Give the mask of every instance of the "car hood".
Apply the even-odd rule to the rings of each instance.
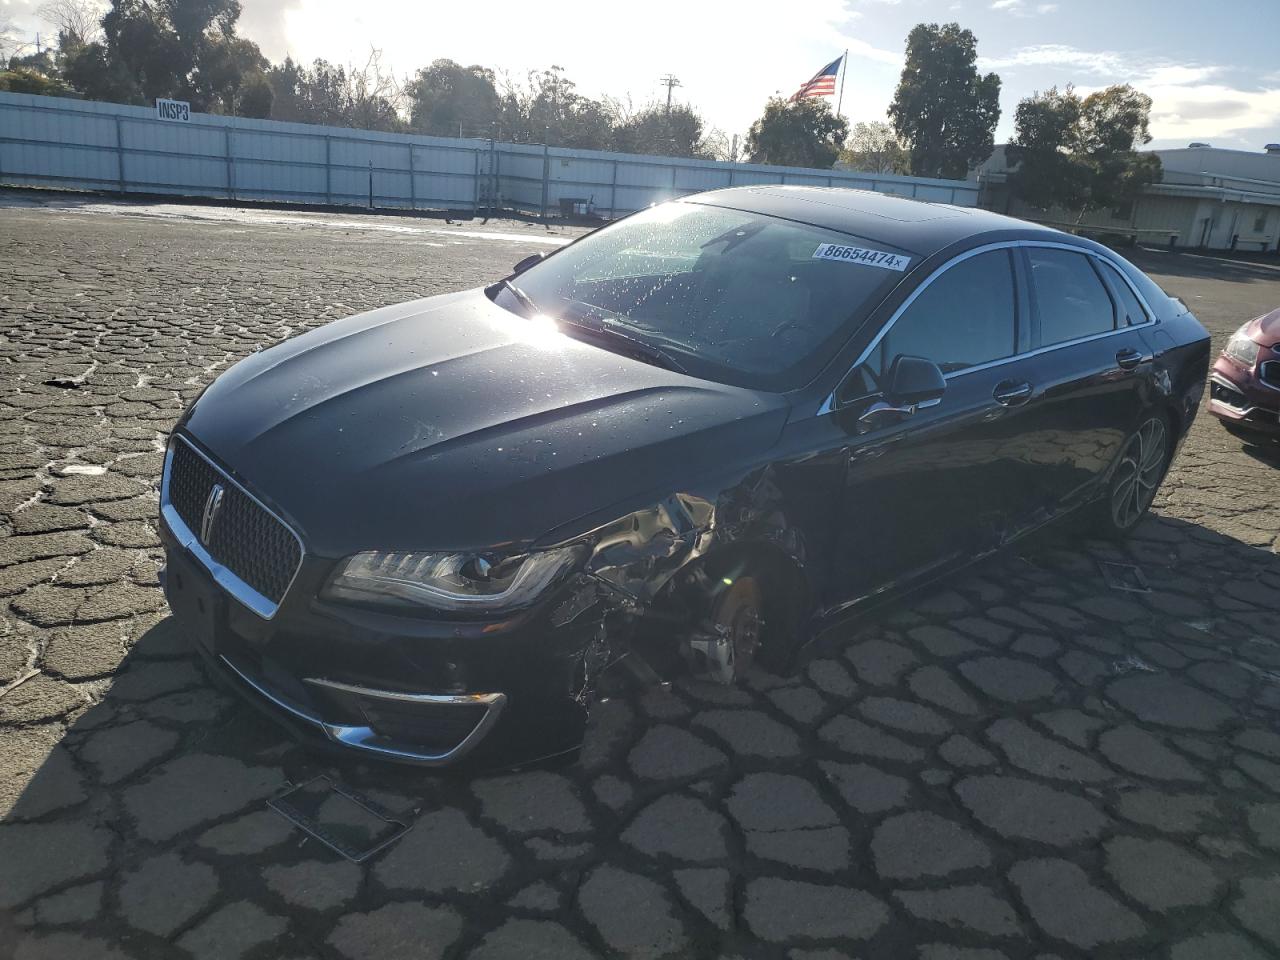
[[[1263,345],[1268,346],[1280,345],[1280,308],[1255,319],[1250,323],[1246,331],[1250,338]]]
[[[295,526],[312,554],[336,558],[363,549],[466,549],[532,541],[548,531],[647,490],[678,489],[704,472],[772,445],[787,415],[782,397],[707,382],[621,356],[534,325],[493,304],[481,289],[405,303],[338,321],[252,355],[222,374],[189,410],[182,428]]]

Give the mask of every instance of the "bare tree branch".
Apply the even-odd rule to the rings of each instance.
[[[37,15],[46,21],[55,25],[63,35],[77,40],[82,43],[89,43],[98,40],[101,35],[101,21],[104,11],[103,5],[97,0],[46,0],[37,10]]]

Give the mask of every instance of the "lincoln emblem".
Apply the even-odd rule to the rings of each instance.
[[[205,502],[202,515],[200,531],[200,539],[202,543],[208,545],[216,517],[220,509],[225,491],[225,489],[221,484],[215,483],[210,490]]]

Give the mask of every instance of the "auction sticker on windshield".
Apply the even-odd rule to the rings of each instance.
[[[911,262],[910,257],[872,249],[828,243],[824,243],[819,245],[812,255],[813,259],[833,260],[875,266],[900,272],[905,270]]]

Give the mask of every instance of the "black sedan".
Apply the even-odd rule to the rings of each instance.
[[[168,446],[160,504],[170,605],[219,674],[300,733],[351,752],[425,765],[526,762],[576,751],[599,670],[625,654],[660,674],[683,669],[731,683],[754,663],[780,671],[815,630],[840,616],[954,570],[1073,510],[1104,535],[1124,536],[1141,520],[1197,410],[1209,367],[1209,337],[1195,318],[1122,257],[1089,241],[993,214],[846,190],[762,186],[712,192],[656,206],[584,237],[491,286],[378,309],[310,332],[247,358],[217,379],[183,416]]]

